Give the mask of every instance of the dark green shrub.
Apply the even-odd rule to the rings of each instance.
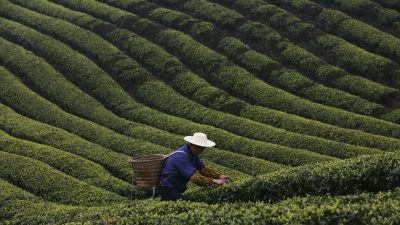
[[[107,205],[112,203],[121,202],[124,198],[114,193],[95,187],[64,174],[45,164],[36,160],[0,151],[0,177],[12,183],[22,187],[37,195],[41,196],[51,201],[53,201],[67,204],[86,205]]]

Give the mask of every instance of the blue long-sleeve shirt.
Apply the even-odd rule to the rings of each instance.
[[[185,152],[178,152],[169,157],[166,161],[160,177],[160,184],[173,188],[177,190],[182,193],[187,189],[187,184],[191,176],[196,173],[197,170],[201,170],[205,167],[204,163],[201,161],[199,157],[194,155],[190,152],[189,145],[185,145],[176,150]]]

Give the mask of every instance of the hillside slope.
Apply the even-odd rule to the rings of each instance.
[[[229,224],[234,223],[245,224],[267,220],[271,223],[343,223],[348,224],[365,223],[391,224],[400,222],[395,212],[399,210],[400,134],[400,6],[389,1],[355,0],[342,1],[306,0],[38,0],[0,0],[0,188],[0,221],[11,224],[30,224],[80,222],[102,223]],[[149,198],[130,184],[134,175],[127,161],[132,156],[157,153],[168,154],[185,143],[182,136],[202,131],[217,144],[215,148],[207,149],[202,156],[207,165],[233,177],[236,182],[222,187],[202,188],[191,185],[186,195],[191,202],[168,203]]]

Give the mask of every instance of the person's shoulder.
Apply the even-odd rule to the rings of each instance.
[[[188,152],[182,151],[177,151],[171,156],[181,158],[187,158],[190,156],[186,153]]]
[[[189,155],[185,152],[175,152],[174,154],[170,156],[170,160],[173,161],[185,161],[189,160]]]

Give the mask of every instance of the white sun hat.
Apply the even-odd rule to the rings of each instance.
[[[188,142],[199,146],[206,147],[211,147],[215,146],[215,143],[213,141],[207,140],[207,138],[206,134],[199,132],[195,132],[193,136],[188,136],[184,137],[184,140]]]

